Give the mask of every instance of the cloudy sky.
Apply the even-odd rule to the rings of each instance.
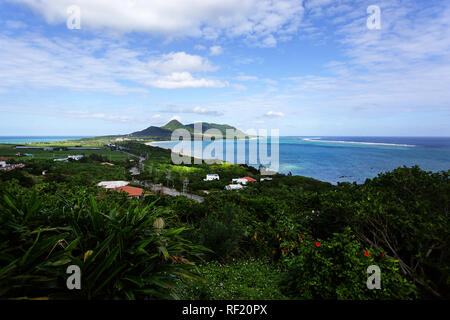
[[[0,4],[0,135],[91,135],[124,134],[155,125],[161,125],[174,118],[186,123],[201,121],[231,124],[244,130],[278,128],[281,135],[369,135],[450,136],[450,1],[362,0],[60,0],[3,0]],[[368,29],[369,5],[380,7],[381,29]],[[81,29],[76,28],[78,8]]]

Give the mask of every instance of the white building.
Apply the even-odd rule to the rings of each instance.
[[[232,179],[232,182],[238,184],[242,184],[246,185],[248,181],[246,179],[240,178],[236,178],[238,179]]]
[[[241,184],[245,185],[250,182],[255,182],[256,180],[252,178],[248,177],[242,177],[244,178],[240,178],[232,179],[232,182],[235,183]]]
[[[85,156],[81,155],[70,155],[69,154],[68,159],[72,159],[77,161],[83,158]]]
[[[260,181],[272,181],[272,178],[266,177],[268,178],[261,178]]]
[[[0,167],[5,168],[7,164],[6,163],[5,161],[0,161]]]
[[[220,178],[218,174],[207,174],[205,179],[202,179],[205,181],[220,180]]]
[[[54,161],[59,162],[66,162],[70,159],[78,161],[79,160],[83,158],[85,156],[81,155],[70,155],[66,158],[54,159]]]
[[[97,184],[98,187],[103,187],[107,189],[114,189],[126,186],[130,183],[126,181],[104,181]]]
[[[225,186],[225,188],[223,189],[228,190],[238,190],[243,188],[244,187],[240,184],[232,184]]]

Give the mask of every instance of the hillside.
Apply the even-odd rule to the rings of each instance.
[[[159,127],[154,126],[150,126],[144,130],[132,133],[131,136],[140,137],[147,137],[156,139],[161,140],[166,139],[170,139],[171,137],[172,131]]]
[[[236,130],[237,136],[241,137],[245,137],[246,135],[245,133],[240,130],[239,130],[232,126],[225,124],[219,124],[211,123],[201,122],[202,126],[202,133],[210,129],[216,129],[220,131],[224,136],[225,138],[227,129],[231,129]],[[192,129],[193,131],[195,123],[191,124],[188,124],[187,127]]]
[[[185,129],[192,133],[193,133],[193,129],[190,128],[188,124],[188,126],[183,125],[182,123],[177,120],[171,120],[170,122],[163,126],[161,128],[172,131],[174,131],[177,129]]]
[[[144,137],[159,140],[165,140],[170,139],[172,132],[178,129],[185,129],[193,135],[195,123],[185,125],[180,122],[176,120],[172,120],[164,126],[159,127],[151,126],[144,130],[135,132],[130,134],[130,136],[139,137]],[[225,124],[220,124],[201,122],[202,126],[202,134],[205,134],[205,131],[212,129],[216,129],[220,131],[225,137],[227,129],[231,129],[236,130],[237,135],[240,139],[246,137],[246,134],[232,126]]]

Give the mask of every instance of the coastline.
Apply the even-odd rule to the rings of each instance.
[[[245,138],[227,139],[219,139],[212,141],[198,140],[198,141],[207,142],[224,141],[243,140],[255,140],[260,139],[265,137],[252,137],[250,138]],[[160,141],[152,141],[145,143],[147,145],[154,146],[158,147],[158,145],[152,145],[155,143],[162,143],[175,142],[171,140],[162,140]],[[189,141],[195,141],[197,140],[180,140],[180,142]]]

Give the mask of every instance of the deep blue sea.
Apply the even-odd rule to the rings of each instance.
[[[363,183],[365,179],[375,177],[380,173],[392,170],[400,166],[410,166],[419,165],[422,169],[430,171],[450,170],[450,137],[333,137],[317,136],[315,137],[279,137],[279,172],[310,177],[333,183],[345,181]],[[245,159],[238,160],[234,158],[234,163],[249,163],[249,147],[249,141],[236,140],[234,144],[234,154],[238,149],[239,145],[244,146],[246,151]],[[215,142],[201,142],[203,149],[208,148],[213,149],[212,144],[221,144],[224,151],[221,160],[231,160],[226,155],[227,145],[234,142],[217,141]],[[172,149],[180,142],[159,142],[154,144],[164,148]],[[268,154],[270,158],[271,146],[268,142]],[[192,147],[192,155],[199,156]],[[257,168],[258,164],[250,163]],[[188,145],[184,145],[184,151]]]
[[[57,141],[76,140],[84,138],[89,138],[85,136],[0,136],[0,143],[11,144],[35,143],[42,142],[53,142]]]

